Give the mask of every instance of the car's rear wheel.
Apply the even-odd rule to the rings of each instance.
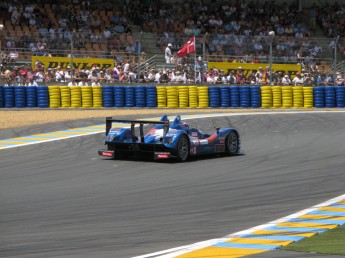
[[[182,135],[178,141],[177,148],[177,158],[181,161],[186,161],[188,159],[189,153],[189,143],[188,139],[186,135]]]
[[[226,153],[229,155],[233,155],[238,153],[239,145],[239,141],[237,133],[235,131],[231,131],[227,137],[226,136],[225,147]]]

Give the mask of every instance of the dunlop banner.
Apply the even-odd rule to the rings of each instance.
[[[248,77],[253,71],[254,73],[258,71],[260,67],[264,70],[269,69],[269,64],[265,63],[239,63],[217,62],[209,62],[208,65],[208,69],[215,68],[219,70],[223,70],[225,74],[227,74],[231,71],[236,72],[241,67],[243,71],[245,76]],[[297,72],[301,73],[301,65],[289,64],[272,64],[273,73],[274,72],[276,72],[289,73],[293,78]]]
[[[106,69],[115,67],[114,66],[114,60],[112,59],[94,58],[73,58],[73,65],[74,69],[84,70],[88,70],[92,68],[93,66],[97,66],[101,69]],[[36,56],[32,56],[32,67],[34,68],[37,61],[43,64],[46,70],[48,68],[54,69],[52,68],[56,68],[59,66],[63,69],[67,68],[67,66],[71,66],[71,58],[67,57],[56,57]]]

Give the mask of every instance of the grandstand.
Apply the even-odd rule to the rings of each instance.
[[[137,66],[153,68],[165,67],[163,52],[168,42],[173,44],[173,52],[176,53],[190,37],[196,36],[196,54],[209,62],[256,62],[269,63],[271,43],[273,48],[272,59],[274,63],[298,63],[308,68],[316,65],[325,72],[339,70],[344,71],[343,64],[345,45],[345,5],[323,1],[301,1],[295,6],[296,1],[254,1],[237,1],[233,0],[219,1],[174,1],[174,5],[169,1],[115,1],[108,0],[100,2],[96,1],[73,0],[57,1],[48,0],[36,1],[14,1],[6,0],[0,3],[0,24],[5,25],[1,32],[1,64],[13,65],[30,64],[33,56],[56,56],[90,58],[110,58],[116,60],[120,66],[129,60]],[[268,36],[268,31],[275,31],[275,36],[273,40]],[[145,64],[148,58],[150,65]]]

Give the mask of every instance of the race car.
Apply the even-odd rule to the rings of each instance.
[[[105,157],[109,157],[114,159],[124,155],[135,154],[142,155],[147,154],[156,160],[173,158],[174,157],[181,161],[185,161],[191,156],[220,153],[221,154],[234,155],[240,153],[240,136],[237,130],[233,128],[215,128],[214,134],[206,134],[195,128],[190,128],[188,124],[184,123],[178,114],[171,124],[166,114],[159,121],[137,120],[118,120],[111,117],[106,117],[106,135],[105,144],[108,148],[98,150],[98,154]],[[152,128],[144,135],[144,125],[153,124]],[[112,127],[113,123],[124,123],[129,125],[122,127]],[[138,137],[134,131],[138,124],[140,134]]]

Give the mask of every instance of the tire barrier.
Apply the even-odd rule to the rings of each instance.
[[[325,102],[324,97],[325,99],[325,94],[324,87],[322,86],[315,86],[313,89],[314,103],[314,107],[319,108],[323,108],[325,106]]]
[[[146,90],[145,86],[136,86],[135,89],[135,106],[138,107],[145,107],[146,105]]]
[[[82,98],[81,86],[74,86],[70,88],[71,90],[71,107],[74,108],[80,108],[82,106],[82,102],[81,98]]]
[[[236,108],[240,107],[245,108],[325,108],[345,108],[345,86],[339,86],[228,86],[224,85],[220,86],[215,85],[209,86],[182,85],[176,86],[155,86],[150,86],[49,86],[0,86],[0,108],[30,108],[34,107],[45,108],[84,108],[119,107],[182,108]]]
[[[18,108],[22,108],[27,107],[26,94],[26,87],[24,86],[16,86],[14,87],[15,103],[15,107]]]
[[[221,86],[220,89],[220,106],[224,108],[230,107],[230,91],[229,86]]]
[[[48,86],[37,86],[37,107],[42,108],[48,108],[49,106],[49,95]]]
[[[103,107],[113,107],[114,105],[114,87],[112,86],[103,86],[102,89],[102,93]]]
[[[303,96],[304,100],[303,107],[306,108],[312,108],[313,106],[313,87],[311,86],[305,86],[307,87],[303,87]]]
[[[294,86],[293,88],[292,86],[293,98],[293,108],[302,108],[304,105],[303,101],[304,103],[303,87],[301,86]]]
[[[251,107],[253,108],[257,108],[261,107],[261,95],[260,86],[252,86],[250,87],[251,93]]]
[[[93,106],[93,104],[92,99],[93,101],[92,92],[92,87],[90,86],[82,86],[81,89],[81,98],[82,108],[92,108]]]
[[[272,107],[275,108],[281,108],[282,106],[282,90],[281,86],[275,86],[271,88],[272,92]]]
[[[271,108],[272,106],[272,91],[270,86],[261,86],[261,101],[262,105],[260,105],[264,108]]]
[[[200,86],[196,89],[198,89],[198,108],[205,108],[209,107],[209,103],[208,88],[210,87],[206,86]]]
[[[60,87],[58,86],[48,86],[49,96],[49,107],[52,108],[59,108],[60,106],[61,99],[60,94]]]
[[[166,87],[164,86],[158,86],[156,87],[157,91],[157,107],[160,108],[166,108],[167,104],[167,94]]]
[[[64,108],[70,108],[71,106],[71,88],[67,86],[60,86],[60,91],[61,103],[61,107]]]
[[[15,104],[15,95],[14,86],[5,86],[4,89],[4,107],[7,108],[13,108]]]
[[[189,95],[188,86],[179,86],[177,87],[178,95],[179,107],[182,108],[188,108],[189,106]]]
[[[114,93],[114,107],[125,107],[125,87],[123,86],[117,86],[119,87],[114,87],[113,91]]]
[[[157,107],[157,94],[156,87],[154,86],[146,86],[146,107],[152,107],[150,108]]]
[[[333,86],[327,86],[324,88],[325,92],[325,107],[330,108],[332,108],[336,106],[336,96],[335,87]]]
[[[4,106],[4,86],[0,86],[0,108],[3,108]]]
[[[100,86],[92,86],[92,97],[93,107],[96,108],[101,108],[102,106],[102,87]]]
[[[236,108],[234,107],[240,107],[240,97],[239,86],[231,86],[230,89],[230,103],[231,101],[230,107]]]
[[[211,86],[208,88],[209,100],[209,107],[215,108],[220,107],[220,102],[221,98],[220,91],[220,87],[216,86]]]
[[[170,108],[177,108],[179,107],[178,98],[178,93],[177,86],[168,86],[166,87],[167,95],[167,107]]]
[[[244,108],[248,108],[251,107],[251,95],[250,86],[241,86],[243,87],[239,87],[240,99],[240,107]]]
[[[128,107],[135,107],[136,103],[135,105],[135,87],[133,86],[128,86],[126,87],[125,88],[125,106]]]
[[[26,97],[27,107],[34,108],[32,107],[37,107],[37,87],[25,87],[26,93]]]
[[[293,106],[293,95],[292,86],[282,86],[282,108],[292,108]]]
[[[336,88],[335,86],[336,98],[336,107],[339,108],[344,108],[345,106],[345,87],[343,86],[337,86]]]
[[[188,91],[189,107],[192,108],[197,108],[198,106],[198,87],[196,86],[188,86]]]

